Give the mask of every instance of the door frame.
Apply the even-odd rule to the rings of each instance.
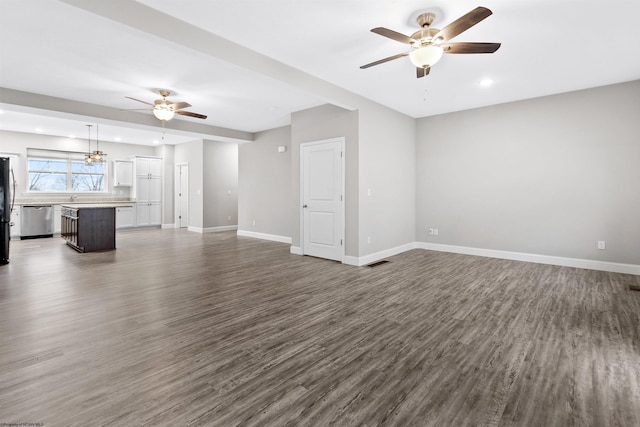
[[[341,194],[342,192],[341,209],[338,211],[341,216],[341,250],[339,262],[344,263],[345,258],[346,238],[346,208],[345,161],[346,156],[345,149],[345,136],[326,139],[304,142],[300,144],[300,183],[299,206],[300,245],[301,254],[305,256],[304,213],[303,203],[304,199],[304,148],[315,145],[319,145],[329,143],[338,143],[341,154]]]
[[[179,194],[181,189],[180,186],[181,181],[180,176],[180,167],[187,167],[187,170],[189,170],[189,165],[188,161],[183,163],[177,163],[175,166],[174,194],[174,201],[175,228],[179,229],[184,227],[181,227],[180,217],[181,211]],[[188,228],[189,224],[189,206],[187,209],[187,219],[186,217],[187,227],[184,228]],[[187,188],[189,191],[189,181],[187,181]],[[187,203],[189,197],[188,190],[187,192]]]

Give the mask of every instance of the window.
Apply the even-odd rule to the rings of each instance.
[[[84,162],[84,157],[82,153],[53,152],[45,152],[45,150],[29,150],[28,155],[28,190],[36,192],[106,192],[105,180],[106,163],[87,166]]]

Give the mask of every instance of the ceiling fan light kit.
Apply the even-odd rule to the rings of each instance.
[[[420,47],[410,52],[409,57],[411,61],[416,67],[425,68],[430,67],[437,63],[441,58],[443,54],[443,50],[442,47],[434,45],[429,45]]]
[[[413,64],[417,69],[417,77],[419,78],[429,74],[430,68],[439,61],[444,53],[453,54],[488,53],[493,53],[500,47],[500,43],[472,42],[465,42],[449,43],[450,40],[483,20],[493,13],[488,9],[480,6],[464,15],[442,29],[432,28],[431,25],[435,19],[435,13],[424,13],[417,17],[417,22],[421,28],[409,37],[395,31],[382,27],[373,28],[371,31],[380,35],[410,46],[412,50],[408,52],[397,54],[359,67],[364,69],[406,56],[410,59]]]
[[[169,106],[165,104],[166,105],[155,105],[153,109],[153,115],[158,119],[162,121],[166,121],[170,120],[174,117],[175,113]]]
[[[207,119],[206,115],[184,111],[182,110],[192,106],[186,102],[171,102],[166,98],[172,94],[167,90],[161,89],[157,91],[162,97],[162,99],[155,100],[153,104],[151,103],[127,96],[126,98],[152,106],[152,112],[155,117],[163,122],[163,123],[172,119],[177,114],[202,119]]]

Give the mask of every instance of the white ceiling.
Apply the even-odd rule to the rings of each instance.
[[[312,90],[300,71],[416,118],[420,117],[639,79],[640,57],[636,44],[640,37],[640,0],[612,0],[605,3],[591,0],[486,0],[481,3],[495,13],[454,40],[501,42],[503,46],[493,55],[445,55],[426,78],[418,79],[407,57],[361,71],[359,66],[406,50],[406,46],[370,32],[372,27],[383,26],[408,35],[418,29],[414,17],[427,10],[438,14],[434,26],[440,28],[479,5],[475,2],[389,0],[114,0],[105,3],[88,0],[0,0],[0,87],[111,108],[123,117],[120,109],[146,108],[124,96],[150,101],[159,98],[153,91],[162,87],[176,92],[172,100],[189,102],[193,107],[188,110],[210,116],[204,121],[181,116],[166,124],[165,143],[179,143],[192,138],[216,135],[218,127],[253,132],[289,124],[290,113],[332,101],[331,94]],[[37,126],[46,133],[65,136],[101,118],[66,116],[58,112],[46,121],[40,116],[52,116],[45,108],[27,110],[3,102],[0,129],[33,132]],[[159,122],[134,120],[121,128],[112,119],[101,125],[101,136],[150,145],[163,132]],[[254,66],[246,49],[238,47],[236,56],[224,52],[215,38],[195,37],[184,22],[276,60],[267,63],[257,54]],[[176,119],[188,130],[197,123],[207,125],[190,132],[175,133],[171,128]],[[494,82],[487,88],[479,83],[488,78]],[[273,75],[281,64],[282,76]],[[165,20],[158,11],[174,17]],[[141,115],[132,111],[130,117]]]

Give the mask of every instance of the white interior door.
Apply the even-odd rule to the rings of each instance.
[[[301,230],[302,254],[340,261],[344,258],[344,203],[343,198],[344,166],[342,154],[343,150],[343,138],[329,140],[305,143],[301,144],[301,193],[302,209],[301,213],[302,225]]]
[[[189,178],[188,171],[189,173],[188,165],[178,165],[176,173],[176,217],[176,223],[178,228],[183,228],[188,227],[188,218],[189,214],[188,210],[189,202]]]

